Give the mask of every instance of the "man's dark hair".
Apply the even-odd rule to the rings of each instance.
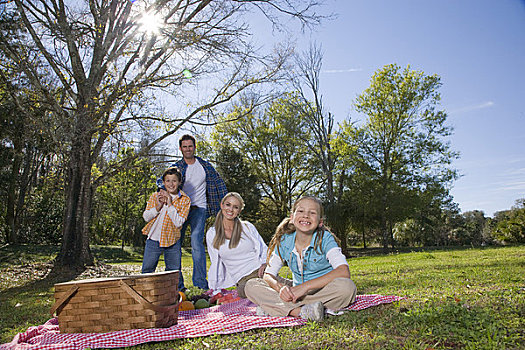
[[[177,175],[178,181],[181,182],[182,182],[182,175],[180,169],[176,167],[171,167],[167,169],[164,172],[162,176],[162,180],[164,181],[166,176],[169,175]]]
[[[187,140],[191,140],[193,143],[194,147],[196,146],[196,142],[194,137],[192,135],[186,134],[179,139],[179,147],[182,147],[182,142]]]

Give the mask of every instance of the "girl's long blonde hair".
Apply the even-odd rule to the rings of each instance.
[[[214,225],[216,233],[213,242],[213,246],[215,249],[219,249],[219,247],[225,243],[226,237],[224,228],[223,223],[224,217],[221,209],[217,214]],[[230,249],[237,247],[240,241],[243,230],[242,227],[242,222],[238,215],[234,220],[234,225],[231,238],[229,244]],[[236,192],[229,192],[223,197],[221,201],[221,205],[225,202],[227,198],[231,197],[235,197],[240,203],[241,206],[240,211],[241,213],[244,208],[244,201],[240,194]]]
[[[269,260],[273,251],[277,249],[279,256],[283,259],[279,252],[278,248],[284,235],[293,233],[296,229],[289,216],[279,224],[270,242],[268,249],[267,262]],[[319,253],[321,253],[319,249],[322,243],[323,236],[325,231],[328,231],[335,239],[338,245],[340,245],[339,239],[331,232],[329,228],[322,223],[321,222],[316,230],[317,232],[316,238],[314,244],[314,249]],[[303,196],[297,200],[294,204],[292,208],[292,214],[294,213],[299,203],[303,200],[311,200],[318,204],[319,208],[319,215],[321,220],[325,219],[324,218],[324,209],[321,201],[317,197],[311,196]]]

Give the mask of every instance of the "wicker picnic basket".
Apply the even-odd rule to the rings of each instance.
[[[179,275],[179,271],[162,272],[120,277],[83,280],[55,284],[55,303],[51,310],[51,314],[57,313],[60,333],[98,333],[119,330],[143,328],[158,328],[169,327],[177,323],[179,299],[179,294],[177,290]]]

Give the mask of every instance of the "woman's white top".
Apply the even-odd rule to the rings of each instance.
[[[262,264],[266,263],[267,247],[254,225],[246,221],[242,221],[242,227],[243,231],[238,246],[232,249],[228,248],[230,240],[226,239],[223,245],[216,249],[213,246],[213,241],[216,234],[215,228],[211,227],[207,232],[206,237],[208,252],[211,261],[211,265],[208,272],[208,279],[209,287],[214,290],[233,286],[243,277],[258,269]]]

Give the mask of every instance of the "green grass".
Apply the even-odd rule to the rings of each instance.
[[[244,333],[178,340],[140,345],[132,349],[252,349],[491,349],[525,349],[525,246],[479,249],[427,250],[386,255],[362,256],[349,260],[351,272],[360,294],[393,294],[407,297],[403,301],[330,318],[321,323],[308,323],[305,327],[293,328],[252,330]],[[48,260],[55,254],[52,249],[36,247],[24,247],[11,252],[5,247],[0,250],[0,322],[2,324],[1,343],[10,341],[17,332],[23,332],[28,326],[41,324],[51,317],[47,314],[53,303],[53,283],[61,279],[40,273],[12,272],[49,268]],[[93,250],[100,260],[113,265],[113,270],[140,266],[140,258],[132,251],[120,254],[108,247]],[[191,259],[186,253],[183,264],[186,281],[190,281]]]

